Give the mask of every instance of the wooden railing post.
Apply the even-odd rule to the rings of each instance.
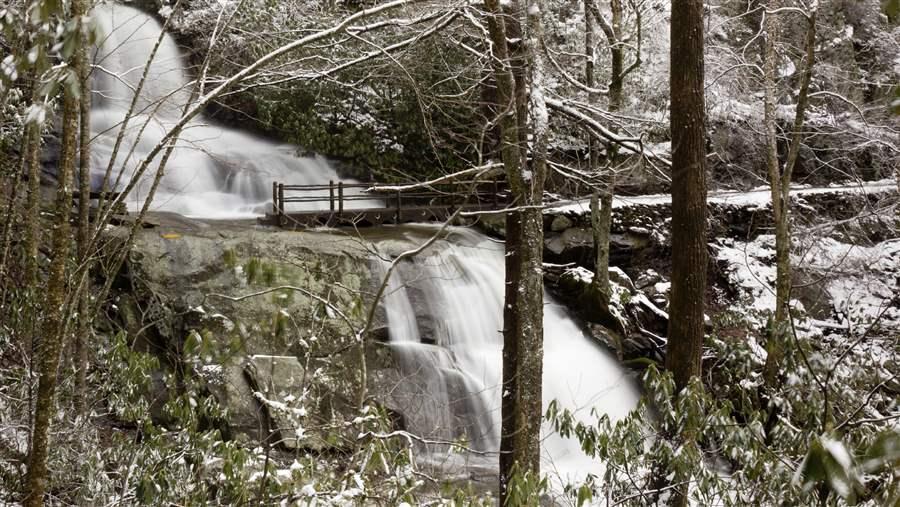
[[[273,181],[272,186],[272,204],[273,202],[272,214],[275,215],[277,214],[278,206],[278,195],[277,191],[278,183],[275,181]]]
[[[335,208],[334,201],[334,181],[330,179],[329,184],[329,194],[330,212],[334,212]]]
[[[284,215],[284,184],[279,182],[278,187],[278,195],[277,199],[278,205],[278,209],[277,213],[280,218]]]
[[[343,198],[344,191],[343,190],[343,182],[339,180],[338,185],[338,189],[339,211],[339,215],[343,214],[344,207]]]
[[[402,213],[401,208],[402,210],[401,201],[401,192],[398,190],[396,193],[396,215],[397,213],[396,221],[398,224],[403,221],[402,220]]]

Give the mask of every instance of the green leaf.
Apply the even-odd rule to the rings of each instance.
[[[798,469],[794,479],[795,483],[799,483],[804,492],[808,492],[823,482],[830,490],[851,504],[855,503],[857,492],[863,490],[852,456],[840,440],[827,435],[822,435],[814,440],[810,445],[809,451]]]
[[[74,28],[74,26],[71,28],[67,26],[63,39],[60,54],[63,59],[67,61],[72,58],[78,45],[78,33]]]
[[[868,473],[876,471],[886,464],[892,464],[895,466],[900,466],[900,430],[882,432],[865,452],[861,466],[864,471]]]
[[[587,484],[583,484],[578,490],[577,505],[579,507],[591,501],[593,497],[593,493],[591,489]]]

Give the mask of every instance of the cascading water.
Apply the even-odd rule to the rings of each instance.
[[[105,38],[98,45],[94,60],[92,109],[91,118],[93,135],[91,179],[95,188],[100,188],[115,151],[116,155],[111,167],[110,188],[117,180],[119,190],[132,179],[140,163],[174,125],[190,100],[192,84],[177,45],[169,35],[163,36],[127,125],[121,146],[115,150],[116,141],[149,58],[162,29],[157,21],[137,9],[117,4],[107,4],[92,11]],[[209,124],[202,115],[196,117],[185,127],[173,152],[165,167],[165,173],[150,209],[170,211],[189,216],[224,218],[262,215],[271,199],[271,183],[275,181],[297,184],[325,183],[341,179],[324,158],[297,157],[295,146],[278,144],[235,130]],[[161,153],[129,195],[129,206],[138,207],[146,200]],[[355,201],[354,206],[365,207],[366,201]]]
[[[409,425],[413,431],[436,440],[453,441],[465,440],[475,450],[496,452],[499,448],[503,289],[504,285],[504,245],[468,229],[453,229],[447,240],[435,245],[432,255],[423,254],[399,266],[389,280],[384,304],[388,320],[391,346],[405,380],[398,395]],[[590,413],[593,408],[615,420],[623,417],[636,406],[639,394],[635,383],[610,354],[591,341],[560,305],[545,296],[543,394],[544,408],[554,399],[584,422],[596,421]],[[590,472],[599,473],[603,466],[584,455],[577,441],[562,438],[545,427],[543,446],[543,471],[555,475],[557,480],[575,480]],[[420,232],[408,232],[408,241],[421,243],[434,229],[423,225]]]
[[[475,450],[496,452],[499,446],[504,246],[468,229],[454,229],[448,239],[405,264],[392,276],[384,301],[392,347],[404,380],[393,393],[402,400],[407,426],[419,434],[446,441],[463,439]],[[109,3],[93,11],[106,35],[94,58],[92,125],[92,182],[99,188],[115,151],[111,181],[121,188],[131,180],[139,164],[177,121],[190,98],[188,74],[175,42],[167,34],[162,38],[118,150],[114,147],[149,56],[162,28],[154,19],[133,8]],[[198,116],[183,130],[151,207],[184,215],[217,218],[260,215],[269,200],[272,180],[306,185],[340,179],[324,159],[295,157],[296,147],[276,144],[241,132],[211,125]],[[544,405],[554,399],[585,422],[591,421],[593,407],[617,420],[636,405],[638,394],[634,383],[609,354],[591,342],[559,305],[547,297],[544,315]],[[543,444],[543,470],[566,480],[601,471],[601,465],[583,455],[578,444],[547,431]],[[152,165],[129,198],[133,207],[144,203],[156,167]],[[433,228],[405,228],[408,241],[423,241]],[[356,206],[371,206],[372,202],[356,201]]]

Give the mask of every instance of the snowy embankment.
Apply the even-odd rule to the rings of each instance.
[[[854,193],[863,195],[893,191],[898,188],[898,183],[894,180],[887,179],[878,181],[855,184],[844,183],[832,186],[822,187],[795,186],[792,190],[792,195],[796,197],[834,193]],[[769,205],[771,201],[771,190],[767,187],[758,187],[749,191],[737,191],[729,190],[713,191],[708,194],[708,203],[748,207],[764,207]],[[671,204],[671,194],[651,194],[635,196],[614,196],[613,209],[640,205],[644,206],[665,205]],[[546,208],[544,213],[554,215],[581,215],[590,213],[590,199],[583,199],[575,201],[561,202]]]
[[[878,326],[869,334],[882,335],[888,330],[900,333],[900,286],[900,239],[893,239],[869,246],[862,246],[845,243],[832,238],[809,238],[800,240],[793,250],[792,261],[796,271],[795,289],[818,286],[818,290],[813,296],[807,292],[805,299],[817,308],[806,308],[796,293],[792,308],[803,317],[797,322],[799,330],[808,335],[843,334],[862,334],[871,326]],[[750,321],[764,327],[769,314],[775,305],[775,238],[771,235],[762,235],[748,243],[725,238],[713,245],[716,260],[732,285],[740,295],[740,299],[732,303],[733,309],[742,311]]]
[[[792,311],[798,336],[843,347],[864,336],[851,352],[884,358],[897,357],[900,333],[900,216],[897,208],[900,196],[896,179],[854,184],[848,183],[822,187],[795,187],[793,191],[792,261],[794,280]],[[710,281],[714,286],[710,303],[711,312],[725,310],[739,317],[749,341],[764,336],[767,323],[775,306],[775,241],[771,228],[771,191],[764,187],[748,191],[714,191],[709,193],[710,215],[710,261],[719,277]],[[633,276],[638,277],[651,266],[664,269],[670,240],[668,226],[672,196],[667,194],[614,198],[614,236],[639,235],[648,239],[645,247],[625,251]],[[562,216],[575,228],[588,229],[590,222],[589,199],[551,205],[544,213],[556,224]],[[551,232],[548,237],[571,235],[571,231]],[[765,359],[765,349],[754,347],[760,359]],[[589,246],[590,238],[585,232],[582,243]],[[661,259],[661,265],[653,265],[653,259]]]

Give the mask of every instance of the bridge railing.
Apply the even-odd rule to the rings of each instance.
[[[273,182],[272,192],[273,214],[280,216],[293,212],[304,213],[336,213],[341,215],[347,210],[373,209],[394,210],[399,214],[405,209],[427,207],[457,207],[474,206],[498,209],[508,203],[508,193],[503,183],[495,180],[473,180],[422,186],[415,184],[389,185],[374,183],[347,183],[340,181],[331,181],[327,184],[295,185]],[[362,201],[369,201],[366,205],[358,206]],[[291,210],[295,206],[301,210]]]

